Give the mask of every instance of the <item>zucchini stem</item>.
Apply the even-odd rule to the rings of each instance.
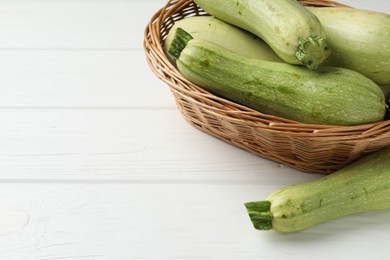
[[[181,53],[186,46],[189,41],[194,38],[191,35],[181,28],[177,28],[174,37],[168,50],[168,54],[172,60],[176,61],[180,56]]]
[[[246,208],[251,221],[255,229],[262,230],[268,230],[272,229],[272,225],[273,215],[270,210],[271,202],[267,200],[262,201],[250,202],[244,204]]]
[[[320,64],[321,64],[330,56],[331,52],[327,45],[326,40],[318,36],[311,36],[307,38],[300,38],[299,41],[298,49],[295,55],[298,60],[310,70],[317,70]]]

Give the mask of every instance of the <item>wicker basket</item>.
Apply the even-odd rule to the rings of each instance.
[[[286,165],[305,172],[320,173],[330,173],[366,154],[390,145],[390,120],[366,125],[345,127],[335,126],[304,124],[278,117],[267,115],[218,97],[200,88],[183,78],[178,71],[168,60],[164,53],[162,45],[167,34],[175,21],[194,15],[208,15],[190,0],[169,0],[165,7],[157,11],[151,19],[145,30],[144,39],[144,48],[147,60],[153,72],[169,86],[175,98],[178,108],[187,121],[200,130],[260,156]],[[301,4],[316,6],[342,6],[338,3],[327,1],[307,1],[301,0]]]

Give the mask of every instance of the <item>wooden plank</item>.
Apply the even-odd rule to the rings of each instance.
[[[273,183],[281,178],[278,174],[286,174],[286,184],[290,181],[298,182],[319,176],[300,173],[299,172],[253,155],[248,152],[219,140],[195,129],[186,122],[176,110],[96,109],[2,109],[0,113],[0,179],[4,181],[44,180],[51,181],[114,181],[178,183],[196,182],[203,183],[241,183],[264,182]]]
[[[102,49],[141,49],[144,29],[154,13],[165,4],[165,1],[146,1],[33,1],[0,1],[0,34],[3,38],[0,42],[0,48],[13,49],[83,49],[87,48]]]
[[[175,103],[168,87],[152,73],[147,64],[144,52],[140,50],[136,51],[36,51],[5,51],[0,51],[0,83],[2,90],[0,97],[0,107],[95,107],[113,107],[162,108],[175,108]]]
[[[268,185],[239,185],[187,184],[183,185],[153,184],[144,185],[136,184],[98,184],[94,185],[76,184],[1,184],[0,195],[0,253],[3,259],[53,260],[58,259],[82,260],[167,259],[310,259],[315,255],[317,259],[349,259],[351,252],[359,256],[359,260],[374,256],[386,255],[387,249],[382,242],[390,240],[389,227],[390,211],[368,213],[352,216],[326,223],[300,233],[289,235],[254,230],[250,222],[243,204],[249,200],[263,198],[277,186]],[[367,250],[367,237],[371,238]],[[322,254],[317,254],[320,247]]]

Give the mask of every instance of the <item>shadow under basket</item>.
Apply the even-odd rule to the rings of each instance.
[[[208,14],[190,0],[170,0],[166,5],[155,13],[146,28],[144,36],[144,48],[147,60],[153,73],[169,86],[175,98],[178,109],[189,123],[202,131],[260,156],[305,172],[318,173],[331,173],[367,154],[390,145],[390,120],[358,126],[336,126],[305,124],[274,116],[264,114],[222,98],[215,96],[186,80],[170,62],[164,53],[163,46],[164,41],[170,29],[176,21],[191,16],[206,15]],[[301,4],[315,6],[342,6],[342,4],[328,1],[302,1]]]

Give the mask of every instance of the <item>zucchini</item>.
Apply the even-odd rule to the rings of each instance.
[[[313,181],[299,184],[282,188],[272,193],[268,196],[268,200],[244,203],[254,227],[260,230],[273,230],[287,233],[300,231],[321,223],[345,216],[358,213],[375,210],[383,210],[390,209],[390,147],[371,154],[339,170],[334,173]]]
[[[326,65],[348,68],[357,71],[373,80],[380,85],[390,84],[390,15],[377,12],[351,8],[335,7],[328,8],[308,7],[308,9],[318,17],[322,24],[327,35],[327,42],[333,54],[325,62]]]
[[[176,60],[176,65],[181,74],[190,81],[219,96],[226,98],[264,113],[306,123],[332,125],[359,125],[383,120],[385,112],[385,99],[382,90],[371,80],[357,72],[348,69],[322,66],[318,71],[311,71],[301,66],[296,66],[284,63],[267,61],[249,58],[233,52],[206,40],[194,39],[187,33],[179,28],[169,50],[170,55]]]
[[[300,4],[295,0],[280,0],[276,1],[264,0],[194,0],[194,2],[207,12],[217,18],[246,30],[256,35],[265,41],[275,52],[284,61],[291,64],[302,64],[312,70],[316,70],[319,65],[330,55],[330,51],[327,46],[324,30],[318,18]]]
[[[167,54],[170,46],[175,35],[177,28],[181,28],[190,34],[194,38],[208,40],[223,47],[240,54],[249,57],[272,61],[283,62],[272,50],[265,42],[258,37],[242,29],[222,21],[214,17],[208,16],[195,16],[182,19],[177,21],[170,30],[164,43],[164,49]]]

